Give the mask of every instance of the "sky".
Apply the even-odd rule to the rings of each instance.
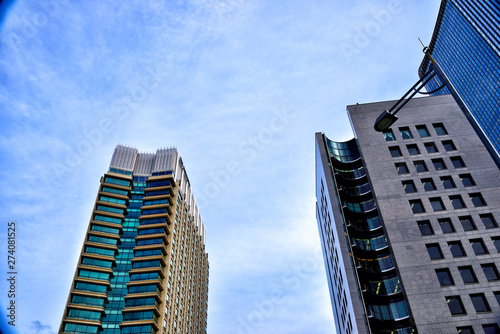
[[[208,333],[276,333],[299,334],[334,333],[334,324],[315,216],[314,132],[324,132],[331,140],[344,141],[353,137],[346,111],[346,105],[398,99],[418,80],[417,71],[423,56],[418,37],[429,44],[439,7],[439,0],[350,0],[271,1],[267,0],[216,0],[156,1],[152,0],[108,1],[4,1],[0,7],[0,209],[2,220],[0,231],[0,296],[2,323],[8,303],[7,231],[10,221],[16,225],[16,331],[25,334],[57,334],[101,177],[107,170],[116,144],[132,146],[143,152],[155,152],[157,148],[176,146],[183,159],[207,231],[206,246],[210,263]]]

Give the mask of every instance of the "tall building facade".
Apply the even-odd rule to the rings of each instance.
[[[209,266],[205,245],[205,229],[193,196],[190,183],[181,158],[175,148],[158,149],[156,153],[141,153],[135,148],[118,145],[113,154],[109,170],[101,179],[97,196],[93,209],[60,327],[59,333],[139,334],[206,333],[208,292]]]
[[[500,219],[500,171],[458,106],[449,94],[411,100],[392,129],[381,133],[374,131],[373,125],[381,110],[389,109],[395,101],[347,106],[355,138],[346,142],[334,142],[321,133],[316,133],[316,173],[317,219],[337,333],[432,334],[440,333],[485,334],[499,333],[500,313],[500,230],[497,223]]]
[[[429,47],[430,53],[439,63],[461,96],[496,151],[500,154],[500,3],[496,0],[442,0],[434,32]],[[429,57],[425,56],[419,70],[420,78],[428,70],[430,63]],[[427,87],[430,91],[438,87],[437,81],[431,81]],[[447,94],[446,88],[435,94]]]

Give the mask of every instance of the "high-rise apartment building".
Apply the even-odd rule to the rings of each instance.
[[[337,333],[447,334],[486,334],[499,333],[500,311],[500,227],[500,171],[460,109],[449,94],[411,100],[399,115],[398,123],[383,133],[376,132],[372,126],[382,110],[389,109],[395,101],[347,106],[355,138],[346,142],[334,142],[321,133],[316,133],[316,171],[317,219]]]
[[[500,3],[496,0],[442,0],[434,32],[429,47],[430,53],[439,63],[457,90],[496,151],[500,154]],[[430,63],[429,57],[425,56],[419,70],[420,78],[428,70]],[[430,91],[438,87],[437,81],[431,81],[427,87]],[[446,89],[436,92],[441,95],[447,93]]]
[[[193,196],[190,183],[181,158],[175,148],[158,149],[156,153],[140,153],[134,148],[118,145],[114,151],[109,170],[101,179],[96,200],[60,327],[59,333],[139,334],[206,333],[209,267],[205,246],[205,229]]]

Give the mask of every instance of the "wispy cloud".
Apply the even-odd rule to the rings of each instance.
[[[22,333],[48,333],[59,326],[100,177],[108,167],[113,148],[118,143],[132,145],[143,151],[154,151],[157,147],[178,146],[196,193],[207,202],[201,213],[207,228],[207,248],[211,259],[208,333],[233,333],[250,329],[255,333],[326,333],[334,328],[323,266],[316,252],[319,242],[315,218],[314,179],[314,132],[323,131],[332,139],[346,139],[352,136],[344,110],[347,104],[397,98],[414,79],[421,55],[416,36],[431,37],[438,5],[435,1],[401,2],[401,9],[381,24],[375,16],[397,0],[377,2],[362,0],[348,2],[302,1],[277,2],[258,0],[126,1],[71,1],[55,0],[48,2],[16,1],[4,12],[0,40],[0,156],[2,160],[0,206],[6,220],[15,220],[19,226],[18,244]],[[374,29],[367,45],[356,46],[353,39],[358,31]],[[282,109],[294,116],[279,130],[272,121]],[[341,43],[351,43],[359,49],[347,60],[340,47]],[[235,161],[239,168],[225,181],[216,180]],[[272,312],[263,308],[277,290],[283,298],[274,302]],[[298,271],[299,289],[295,283],[293,270],[305,265],[308,272]],[[214,184],[218,187],[215,196],[210,195]]]
[[[47,324],[43,324],[41,321],[37,320],[31,322],[31,327],[32,331],[29,333],[36,334],[55,334],[56,332],[52,330],[52,328],[51,326]]]

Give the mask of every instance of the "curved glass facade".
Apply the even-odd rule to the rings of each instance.
[[[368,323],[371,333],[416,333],[415,329],[412,325],[413,321],[410,316],[399,277],[397,273],[389,245],[389,241],[384,232],[381,219],[378,212],[376,200],[373,195],[364,164],[355,139],[345,142],[332,142],[324,136],[330,164],[337,187],[342,213],[345,223],[345,233],[350,249],[350,254],[353,258],[359,286],[362,293]]]

